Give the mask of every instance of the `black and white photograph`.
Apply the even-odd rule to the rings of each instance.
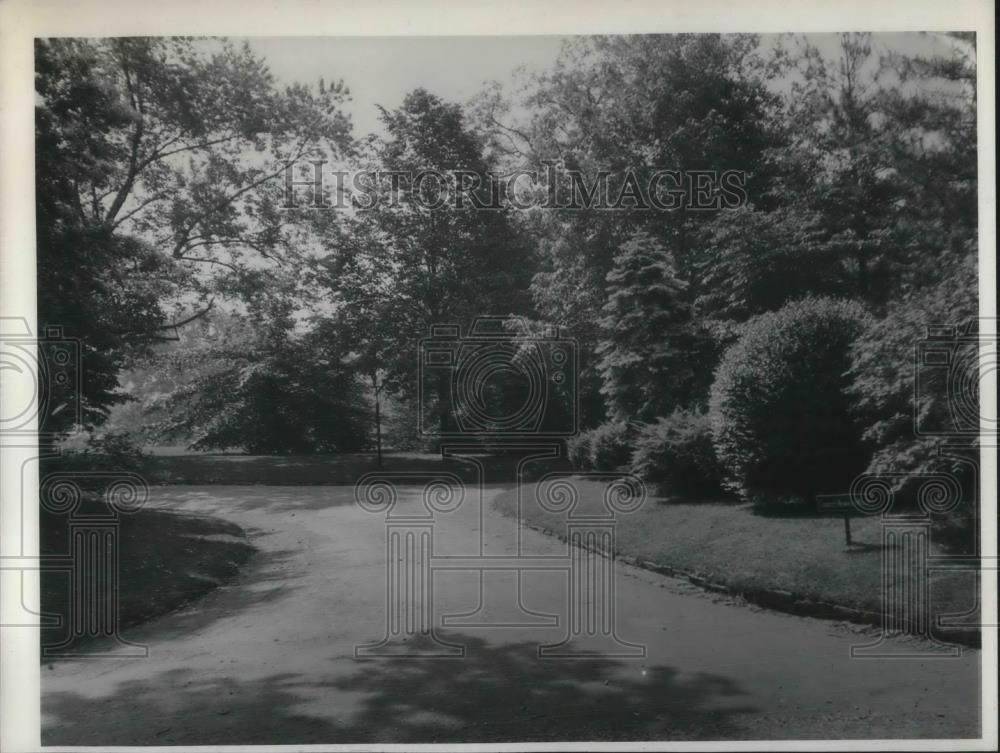
[[[96,3],[3,3],[0,372],[2,495],[0,746],[10,751],[266,746],[286,750],[465,744],[667,749],[866,749],[997,749],[995,160],[993,4],[965,0],[949,7],[815,3],[823,23],[771,3],[749,3],[724,22],[689,3],[581,4],[526,5],[466,7],[449,26],[446,3],[351,10],[346,3],[247,4],[203,9],[187,2],[170,12]]]

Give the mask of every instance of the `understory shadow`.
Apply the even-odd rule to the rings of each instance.
[[[197,555],[180,567],[172,560],[175,569],[138,564],[123,567],[119,591],[119,634],[124,640],[143,646],[176,635],[199,631],[218,620],[261,604],[284,598],[297,588],[296,579],[306,573],[291,570],[296,555],[294,551],[263,552],[243,543],[238,550],[239,562],[233,561],[217,541],[207,540],[214,548],[207,563]],[[62,625],[42,630],[42,646],[59,646],[67,641],[71,598],[69,578],[56,573],[47,574],[48,611],[62,616]],[[112,639],[80,637],[71,642],[72,652],[84,656],[101,654],[115,645]],[[41,660],[45,663],[58,661],[60,657],[46,653]],[[193,554],[191,547],[185,547],[186,553]]]
[[[873,552],[879,552],[886,548],[884,543],[880,542],[875,544],[863,542],[855,542],[850,545],[845,547],[845,553],[850,554],[865,554]]]
[[[48,745],[292,744],[325,743],[682,739],[725,739],[739,736],[733,716],[757,711],[741,702],[739,688],[728,678],[704,674],[683,674],[668,666],[598,659],[574,660],[538,660],[534,643],[495,645],[474,637],[449,634],[469,648],[466,658],[446,659],[381,658],[361,661],[335,657],[308,674],[282,673],[248,681],[180,668],[118,685],[109,697],[67,692],[43,694],[43,744]]]
[[[249,512],[268,511],[278,518],[285,516],[293,518],[299,513],[355,506],[357,502],[353,484],[338,485],[282,487],[264,485],[233,488],[214,487],[168,489],[158,494],[157,501],[179,498],[181,506],[210,514],[224,516],[234,511]],[[393,479],[404,505],[410,498],[415,502],[419,499],[423,483],[435,478],[434,472],[405,471]],[[468,478],[460,478],[466,490],[474,490],[480,486],[513,488],[514,482],[505,478],[480,480],[474,470],[465,474]]]
[[[454,456],[444,458],[438,453],[386,452],[380,467],[374,453],[260,456],[229,454],[195,454],[155,456],[146,459],[141,469],[142,474],[153,484],[215,485],[304,485],[308,486],[351,485],[367,473],[376,472],[428,474],[445,471],[456,474],[465,482],[514,482],[518,456],[514,454],[499,454],[473,448],[467,452],[456,449]],[[531,472],[539,474],[550,468],[569,468],[565,460],[549,459],[530,462]]]
[[[71,632],[71,624],[99,620],[102,625],[110,625],[116,611],[119,630],[143,623],[195,602],[210,592],[238,578],[243,567],[256,551],[247,540],[244,530],[233,523],[213,517],[182,512],[145,509],[131,515],[122,515],[115,524],[112,545],[117,551],[117,588],[106,590],[95,585],[104,583],[111,577],[105,554],[72,548],[82,535],[72,533],[67,516],[57,516],[44,511],[40,516],[40,549],[45,556],[63,556],[71,561],[43,568],[41,574],[41,607],[47,622],[58,620],[58,624],[42,628],[41,646],[60,646],[69,643],[76,649],[85,646],[88,639]],[[109,514],[102,504],[87,500],[87,512]],[[82,614],[74,614],[79,609],[89,610]]]
[[[754,515],[759,517],[772,518],[820,519],[843,520],[843,512],[817,509],[814,505],[802,503],[759,502],[757,503],[743,503],[742,507]],[[852,514],[852,519],[859,517]]]
[[[255,511],[266,510],[280,516],[285,515],[294,517],[296,512],[320,510],[356,504],[350,487],[322,486],[308,487],[304,486],[284,488],[263,485],[255,486],[248,485],[224,491],[223,487],[196,489],[168,489],[167,494],[182,496],[185,506],[220,515],[230,514],[234,511]],[[160,494],[161,500],[166,495]]]

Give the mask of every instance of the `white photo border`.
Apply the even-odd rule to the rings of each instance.
[[[33,38],[53,36],[193,35],[254,36],[423,36],[699,32],[780,32],[957,30],[977,32],[980,320],[996,326],[995,66],[994,6],[990,0],[828,0],[791,3],[786,0],[634,0],[624,3],[565,0],[494,2],[451,0],[348,2],[344,0],[285,0],[280,3],[257,0],[180,0],[161,6],[115,0],[0,0],[0,317],[24,317],[35,332],[34,121]],[[997,750],[997,630],[982,632],[981,740],[862,740],[523,744],[200,746],[199,751],[436,750],[457,751],[560,750]],[[38,750],[96,750],[88,747],[41,748],[39,631],[15,627],[0,633],[0,749],[19,753]],[[37,548],[37,509],[31,505],[23,527],[4,524],[19,518],[20,494],[36,494],[38,486],[21,488],[20,464],[34,453],[30,437],[2,447],[0,464],[0,548],[5,553],[19,546],[22,535]],[[997,466],[993,442],[982,443],[982,555],[997,556]],[[997,624],[997,570],[982,571],[983,624]],[[14,402],[32,386],[8,374],[1,376],[0,400]],[[996,418],[996,382],[984,380],[981,395],[984,422]],[[21,595],[8,589],[0,590],[0,617],[16,607]],[[29,606],[38,599],[38,572],[25,575]],[[104,751],[174,750],[170,747],[101,747]]]

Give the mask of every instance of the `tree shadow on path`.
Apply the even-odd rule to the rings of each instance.
[[[338,657],[320,664],[309,674],[284,673],[248,680],[183,668],[119,684],[110,695],[91,696],[73,691],[43,695],[44,745],[259,744],[497,741],[732,739],[739,736],[733,716],[757,711],[743,702],[741,690],[728,678],[696,673],[683,674],[668,666],[610,660],[538,660],[536,643],[492,644],[476,637],[448,634],[468,647],[468,656],[457,659],[380,658],[360,661]]]

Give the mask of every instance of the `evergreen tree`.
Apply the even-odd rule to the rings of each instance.
[[[680,278],[673,255],[658,241],[646,233],[637,233],[621,247],[612,270],[607,276],[607,299],[600,322],[603,338],[597,348],[602,385],[601,391],[607,401],[612,419],[620,421],[646,421],[670,413],[675,407],[688,403],[693,397],[696,382],[695,365],[688,356],[695,344],[691,326],[691,308],[687,300],[687,284]]]
[[[762,207],[773,208],[777,198],[772,189],[775,171],[767,152],[783,144],[778,95],[767,86],[770,73],[760,52],[758,38],[752,35],[676,34],[576,38],[567,42],[553,69],[532,80],[523,106],[529,112],[525,122],[514,122],[514,110],[494,90],[481,97],[478,111],[492,138],[491,145],[515,166],[541,170],[542,161],[560,160],[565,167],[556,189],[563,202],[573,193],[569,171],[579,171],[587,188],[598,186],[598,174],[607,174],[609,205],[614,203],[627,174],[634,174],[644,186],[656,171],[743,171],[749,200]],[[605,277],[612,269],[618,249],[640,230],[667,242],[674,255],[678,277],[686,282],[692,299],[701,294],[702,280],[698,269],[700,228],[725,211],[679,208],[666,211],[645,209],[626,202],[612,211],[552,210],[526,217],[537,240],[542,268],[532,283],[532,296],[541,319],[566,327],[579,343],[582,422],[585,427],[603,422],[596,348],[602,331],[599,320],[606,294]],[[702,362],[703,340],[690,338],[689,360]],[[713,362],[704,364],[703,388],[692,393],[706,394]]]

